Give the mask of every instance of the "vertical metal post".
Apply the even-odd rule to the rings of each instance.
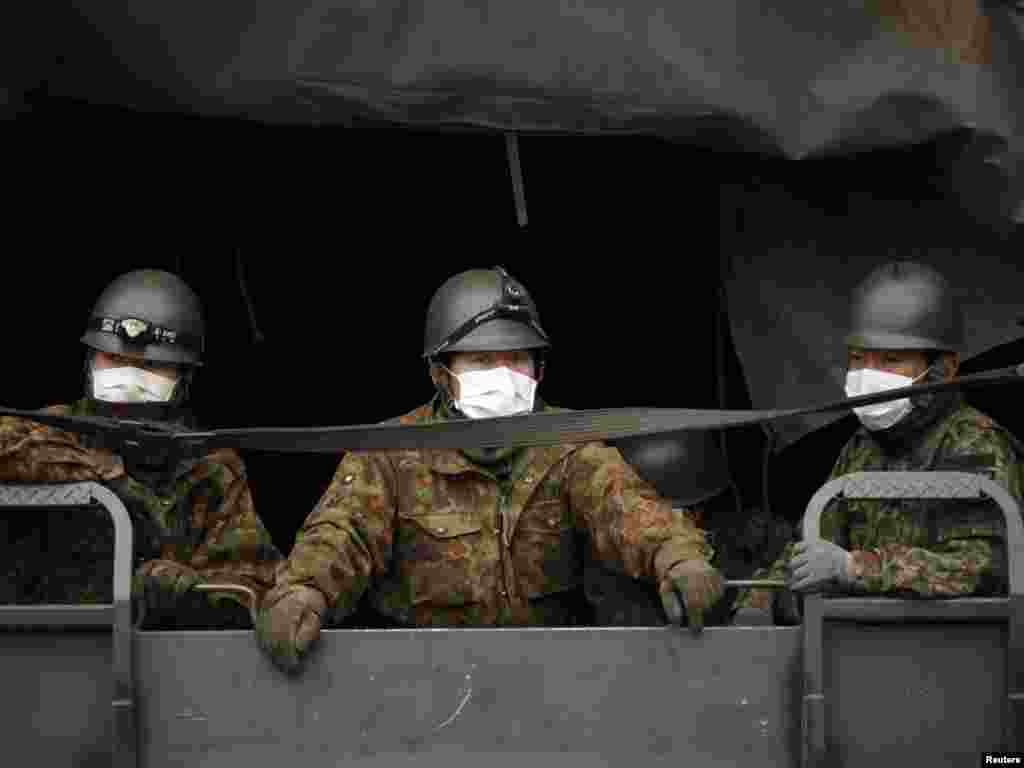
[[[807,596],[804,602],[804,643],[803,647],[804,665],[804,682],[802,702],[802,727],[803,739],[801,764],[803,768],[823,768],[827,751],[826,738],[826,716],[823,678],[824,656],[823,628],[824,620],[824,608],[823,597],[819,594]]]
[[[131,603],[133,539],[130,517],[119,498],[107,488],[96,483],[89,483],[89,491],[92,498],[103,505],[112,516],[115,532],[114,569],[113,582],[114,618],[112,630],[113,638],[114,696],[112,704],[113,728],[113,765],[119,768],[135,768],[138,764],[138,737],[133,670],[132,607]]]
[[[1004,750],[1010,752],[1022,751],[1022,734],[1024,734],[1024,595],[1010,592],[1007,641],[1007,687],[1006,720],[1004,727]]]

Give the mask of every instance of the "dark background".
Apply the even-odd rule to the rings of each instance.
[[[123,271],[149,266],[177,271],[202,296],[208,320],[207,365],[197,383],[194,402],[201,422],[210,427],[370,424],[404,413],[429,399],[433,391],[421,356],[423,316],[431,295],[444,280],[463,269],[504,265],[531,290],[555,347],[541,396],[562,407],[751,407],[746,385],[721,313],[719,267],[719,190],[724,186],[769,181],[788,195],[840,210],[849,197],[947,201],[949,214],[934,226],[972,227],[1020,242],[1020,234],[984,220],[985,205],[966,211],[944,164],[942,142],[851,159],[790,161],[700,150],[647,138],[524,137],[519,140],[530,225],[518,228],[504,142],[499,135],[430,132],[361,123],[354,128],[272,127],[235,120],[148,114],[53,99],[37,92],[16,121],[5,124],[9,140],[1,319],[6,339],[0,403],[31,409],[81,396],[82,326],[99,291]],[[322,455],[246,453],[258,511],[285,552],[333,473],[338,457]],[[855,425],[852,416],[798,441],[771,462],[771,503],[795,520]],[[761,502],[763,437],[759,428],[728,432],[730,464],[748,505]],[[238,280],[236,256],[240,253],[262,341],[257,344]],[[987,402],[998,419],[1015,411],[1005,391]],[[772,196],[751,200],[761,217],[771,216]],[[1018,347],[994,353],[1013,358],[1018,363],[1024,355]],[[801,222],[782,221],[778,236]]]

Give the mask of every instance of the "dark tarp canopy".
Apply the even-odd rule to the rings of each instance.
[[[430,126],[450,125],[520,131],[655,133],[711,146],[731,145],[792,158],[915,142],[964,126],[995,142],[984,149],[1006,173],[1020,171],[1020,142],[1024,132],[1024,23],[1015,4],[1000,0],[983,9],[976,0],[871,0],[844,3],[762,0],[662,4],[651,0],[564,0],[557,2],[394,0],[372,3],[349,0],[283,0],[273,3],[136,2],[128,9],[95,0],[74,0],[61,11],[44,4],[7,4],[0,33],[9,99],[44,82],[51,93],[140,108],[250,117],[265,122],[340,123],[356,116]]]

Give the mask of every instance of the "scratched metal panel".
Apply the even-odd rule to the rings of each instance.
[[[16,757],[9,765],[32,765],[49,768],[107,768],[111,765],[110,718],[113,690],[111,671],[112,657],[112,638],[109,632],[0,631],[0,742],[5,756]]]
[[[863,625],[826,621],[824,681],[831,765],[878,768],[879,764],[918,766],[942,765],[948,768],[976,768],[981,752],[999,749],[1006,691],[1006,624]]]
[[[368,767],[485,765],[490,768],[554,765],[567,767],[677,765],[693,768],[745,765],[797,766],[799,759],[800,628],[710,628],[698,639],[675,628],[569,629],[334,630],[323,633],[319,648],[302,678],[289,679],[276,671],[260,653],[250,632],[141,633],[137,647],[142,767],[249,768],[253,765],[327,766],[355,764]]]

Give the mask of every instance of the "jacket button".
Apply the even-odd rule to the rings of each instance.
[[[548,522],[550,526],[555,527],[559,523],[559,519],[557,518],[551,517],[553,518],[549,518]]]
[[[435,531],[439,534],[443,534],[446,532],[446,528],[442,527],[438,527]]]
[[[343,483],[348,484],[352,483],[354,476],[350,474],[346,475],[343,479]]]

